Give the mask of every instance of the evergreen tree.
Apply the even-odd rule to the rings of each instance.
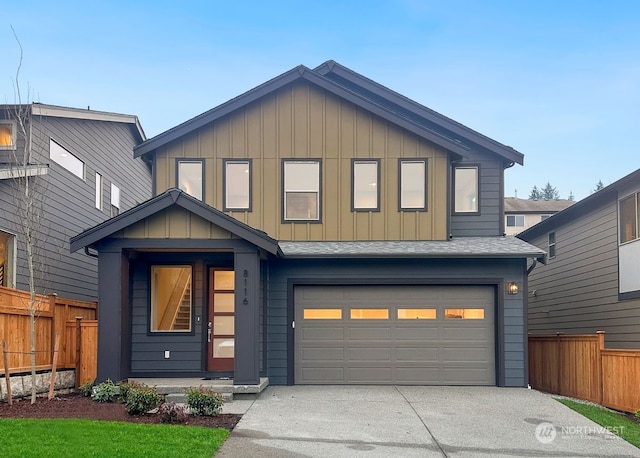
[[[569,202],[570,201],[575,201],[575,198],[571,190],[568,197]]]
[[[559,193],[556,188],[551,185],[549,181],[546,185],[542,190],[542,199],[547,201],[554,200],[558,200],[559,198]]]
[[[599,180],[594,191],[595,192],[596,192],[602,189],[603,187],[604,189],[604,186],[601,180]]]
[[[532,189],[530,194],[529,197],[530,200],[541,200],[543,197],[543,193],[534,185],[533,189]]]

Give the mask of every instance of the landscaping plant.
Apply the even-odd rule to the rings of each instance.
[[[193,413],[197,415],[212,416],[218,415],[221,411],[223,400],[220,394],[211,389],[200,386],[196,388],[192,387],[188,388],[185,392],[187,396],[187,403]]]
[[[158,407],[162,403],[163,399],[161,395],[157,391],[156,387],[150,387],[143,384],[139,384],[135,386],[130,385],[127,393],[125,403],[128,413],[132,415],[142,415]]]
[[[91,396],[93,400],[104,403],[107,402],[111,402],[115,399],[116,393],[116,385],[109,379],[106,380],[95,387]]]
[[[162,423],[182,423],[187,420],[187,415],[185,407],[181,405],[171,402],[161,404],[158,410],[158,414],[160,415]]]
[[[79,390],[82,396],[86,397],[90,397],[92,395],[93,387],[93,381],[87,381],[79,387]]]

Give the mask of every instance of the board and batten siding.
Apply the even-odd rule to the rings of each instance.
[[[205,202],[218,209],[223,209],[223,193],[222,166],[224,158],[252,158],[252,212],[228,212],[231,216],[280,240],[444,240],[447,236],[448,157],[445,150],[308,83],[295,83],[155,151],[155,194],[176,186],[176,158],[202,158],[205,164]],[[308,159],[322,159],[321,223],[282,223],[282,159]],[[427,192],[428,211],[398,211],[398,158],[426,158],[428,163]],[[353,158],[380,159],[381,188],[380,211],[351,212],[351,162]]]
[[[504,193],[503,173],[504,175],[503,162],[497,155],[489,153],[480,153],[476,151],[470,151],[467,158],[458,163],[454,163],[453,166],[477,165],[479,169],[479,214],[473,214],[453,213],[453,199],[452,202],[451,233],[454,237],[477,236],[502,236],[504,225],[503,199]]]
[[[580,217],[555,229],[556,247],[556,257],[549,259],[547,266],[538,265],[529,276],[529,304],[528,313],[529,331],[534,334],[553,334],[560,332],[571,334],[592,334],[599,330],[606,331],[605,345],[609,348],[640,348],[640,299],[618,301],[618,224],[617,201],[610,200]],[[529,241],[541,249],[548,250],[548,233]]]
[[[338,260],[292,261],[272,263],[269,273],[268,322],[268,341],[267,345],[268,361],[267,374],[272,385],[287,385],[288,355],[287,335],[293,317],[288,316],[288,283],[290,279],[338,284],[342,281],[361,281],[363,285],[368,283],[383,284],[391,282],[399,285],[417,282],[429,282],[433,284],[473,284],[473,279],[502,279],[504,284],[513,281],[524,284],[524,260],[469,260],[465,259],[433,260],[406,259],[402,260]],[[502,330],[496,332],[496,342],[500,349],[499,335],[503,333],[504,339],[501,354],[496,355],[496,367],[504,360],[504,386],[526,386],[527,380],[525,358],[526,344],[525,340],[526,328],[522,292],[514,296],[506,295],[506,291],[499,291],[503,299],[503,309],[497,311],[496,324],[503,323]]]
[[[39,162],[49,165],[48,175],[36,179],[43,184],[44,211],[42,224],[38,231],[41,244],[37,259],[42,271],[39,290],[45,293],[54,292],[63,297],[84,300],[97,300],[97,260],[80,252],[69,254],[69,238],[110,218],[110,184],[114,182],[120,189],[120,212],[129,209],[151,197],[151,174],[148,166],[140,159],[133,159],[133,148],[137,141],[132,125],[113,122],[37,116],[33,118],[32,127],[34,152]],[[51,138],[85,163],[85,178],[80,178],[49,159],[49,142]],[[0,204],[3,210],[0,216],[0,229],[15,234],[19,234],[10,183],[4,180],[0,183]],[[28,290],[25,250],[22,238],[18,236],[16,288]],[[103,175],[103,208],[99,211],[95,206],[95,172]]]

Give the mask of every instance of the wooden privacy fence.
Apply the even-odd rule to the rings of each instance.
[[[640,410],[640,350],[604,349],[605,331],[599,331],[594,335],[566,335],[559,333],[553,336],[541,336],[529,335],[529,382],[532,387],[547,392],[587,400],[622,411],[633,412]]]
[[[38,310],[36,322],[36,363],[38,371],[52,370],[53,354],[56,334],[60,334],[60,346],[57,364],[58,369],[76,368],[76,386],[95,378],[97,369],[97,325],[96,316],[97,302],[88,302],[59,298],[55,293],[47,296],[37,295],[36,302]],[[5,340],[8,353],[9,373],[25,373],[31,371],[30,352],[30,323],[28,306],[30,293],[9,288],[0,287],[0,341]]]

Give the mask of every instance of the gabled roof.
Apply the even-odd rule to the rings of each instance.
[[[315,71],[301,65],[239,96],[185,122],[135,147],[134,152],[135,157],[152,153],[158,148],[187,134],[194,131],[283,87],[297,81],[304,81],[317,86],[419,136],[436,144],[460,157],[464,157],[477,145],[503,157],[507,162],[523,164],[523,155],[512,149],[490,139],[402,96],[329,60]],[[331,72],[341,68],[342,73],[352,75],[352,79],[345,83],[346,78],[335,78]]]
[[[556,213],[575,204],[575,201],[562,199],[554,200],[541,200],[521,199],[513,197],[504,197],[504,209],[505,213],[534,213],[549,214]]]
[[[480,146],[501,156],[507,160],[522,165],[524,156],[513,148],[498,142],[402,95],[330,59],[313,70],[314,71],[384,106],[393,111],[426,127],[471,149],[474,144]]]
[[[575,221],[594,210],[603,203],[617,200],[619,191],[631,185],[640,186],[640,168],[630,174],[577,202],[573,205],[553,215],[547,219],[519,233],[517,237],[527,241],[554,230],[564,224]]]
[[[176,188],[172,188],[157,196],[119,215],[89,229],[71,238],[70,243],[71,253],[86,247],[92,247],[100,241],[142,220],[168,208],[174,206],[180,207],[239,237],[272,254],[279,254],[278,242],[266,234],[251,227],[223,213],[182,191]]]
[[[279,244],[285,258],[349,258],[360,257],[379,258],[383,257],[394,258],[503,258],[534,258],[545,262],[545,252],[537,247],[511,236],[505,237],[456,237],[450,240],[442,241],[364,241],[308,242],[280,242]]]
[[[65,118],[98,121],[115,122],[119,123],[130,124],[138,137],[138,141],[142,142],[146,140],[146,136],[144,132],[137,116],[132,115],[108,112],[77,108],[49,105],[35,102],[28,105],[11,105],[13,104],[0,105],[0,110],[10,110],[18,106],[23,107],[30,106],[32,115],[37,116]]]

